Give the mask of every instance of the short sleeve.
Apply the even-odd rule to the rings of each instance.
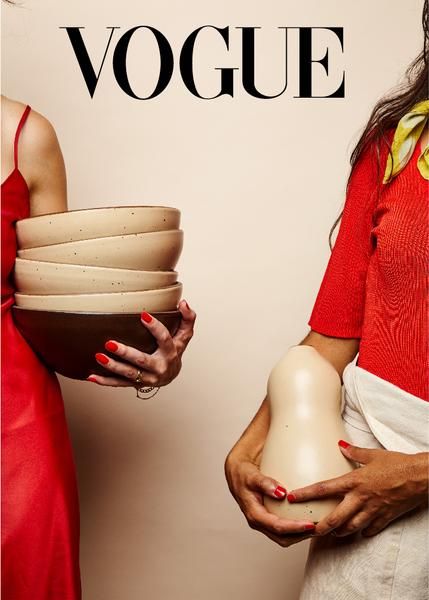
[[[347,189],[343,213],[338,232],[308,323],[312,330],[333,337],[361,338],[361,334],[364,310],[367,270],[371,253],[371,230],[373,226],[373,215],[376,202],[379,177],[377,163],[377,151],[374,141],[362,153],[353,169]]]

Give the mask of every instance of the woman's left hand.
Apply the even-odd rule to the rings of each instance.
[[[192,337],[196,315],[194,311],[190,309],[186,301],[182,300],[178,307],[182,315],[181,325],[175,335],[171,336],[167,328],[159,321],[146,312],[142,313],[141,320],[141,326],[145,326],[157,340],[158,347],[153,354],[144,353],[132,347],[120,343],[114,340],[109,340],[105,345],[105,349],[120,359],[116,360],[104,353],[97,353],[95,357],[98,363],[116,376],[102,376],[93,374],[87,379],[104,386],[123,387],[140,387],[144,386],[157,387],[165,386],[173,380],[180,372],[182,363],[182,356],[188,344]],[[140,379],[139,384],[135,380],[140,372]]]
[[[357,447],[340,440],[339,447],[345,457],[363,465],[346,475],[323,481],[301,488],[289,491],[287,498],[289,502],[298,502],[341,495],[343,499],[333,511],[318,523],[312,535],[324,535],[330,532],[337,536],[346,536],[361,530],[363,536],[372,536],[384,529],[390,522],[418,506],[428,502],[428,475],[429,453],[408,454],[382,449],[373,449]]]

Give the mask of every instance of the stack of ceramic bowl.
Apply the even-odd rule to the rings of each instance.
[[[180,313],[177,308],[182,292],[175,268],[183,246],[183,233],[180,229],[180,213],[177,209],[157,206],[131,206],[87,209],[32,217],[17,222],[18,255],[15,266],[16,304],[14,318],[23,335],[44,360],[50,368],[68,377],[83,379],[93,372],[107,374],[95,361],[94,354],[103,350],[105,341],[114,339],[149,353],[156,348],[156,341],[140,323],[141,311],[149,312],[164,323],[173,335],[180,323]]]

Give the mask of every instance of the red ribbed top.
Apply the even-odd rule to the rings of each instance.
[[[406,167],[387,185],[381,184],[387,157],[387,148],[381,147],[381,167],[378,179],[376,149],[374,143],[362,154],[353,170],[346,196],[344,210],[337,237],[308,323],[313,330],[329,336],[345,338],[361,338],[357,364],[362,368],[429,402],[428,308],[429,254],[429,228],[428,183],[418,171],[417,160],[421,152],[420,140]],[[382,185],[381,195],[377,197],[377,185]],[[393,139],[394,129],[389,131],[389,143]]]

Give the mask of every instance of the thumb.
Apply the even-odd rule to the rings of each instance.
[[[253,474],[249,487],[250,487],[254,490],[278,500],[282,500],[287,496],[287,491],[281,483],[274,479],[263,474],[258,470]]]
[[[345,457],[355,461],[361,464],[365,464],[369,462],[374,458],[374,454],[378,452],[378,449],[363,448],[350,444],[343,440],[339,440],[338,444],[342,453]]]

